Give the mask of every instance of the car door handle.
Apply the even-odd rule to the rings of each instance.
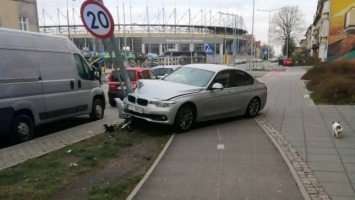
[[[74,81],[70,81],[70,85],[71,89],[74,89]]]
[[[81,80],[78,80],[78,88],[81,88]]]

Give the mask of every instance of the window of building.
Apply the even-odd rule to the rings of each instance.
[[[19,20],[20,30],[27,31],[28,31],[28,18],[22,17],[20,17]]]
[[[163,52],[163,53],[168,52],[172,51],[170,50],[175,50],[175,44],[162,44]]]

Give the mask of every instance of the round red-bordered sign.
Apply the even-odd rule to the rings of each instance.
[[[96,37],[101,39],[105,39],[109,37],[113,34],[114,28],[114,21],[112,16],[107,8],[101,3],[97,1],[93,0],[88,0],[83,2],[81,6],[80,12],[82,21],[85,27],[90,33]]]

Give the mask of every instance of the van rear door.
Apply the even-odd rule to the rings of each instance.
[[[34,122],[37,123],[39,118],[38,113],[45,112],[44,103],[42,95],[42,87],[40,70],[38,64],[38,58],[34,46],[34,42],[31,36],[32,35],[19,33],[9,32],[5,30],[1,30],[0,33],[0,132],[9,132],[13,118],[14,112],[20,110],[25,110],[29,111],[33,114]]]

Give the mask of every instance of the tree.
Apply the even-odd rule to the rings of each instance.
[[[296,44],[294,40],[295,39],[291,37],[287,40],[289,41],[284,41],[284,43],[282,47],[282,51],[283,55],[288,55],[288,57],[292,57],[291,56],[293,53],[296,46]],[[288,54],[287,52],[288,49]]]
[[[285,47],[284,55],[291,55],[293,51],[292,44],[295,48],[295,41],[299,40],[303,34],[307,27],[305,25],[303,17],[304,16],[301,10],[296,6],[287,6],[289,7],[284,7],[279,11],[272,17],[271,25],[271,29],[272,33],[271,37],[274,42]],[[288,54],[286,53],[287,51],[288,48]]]

